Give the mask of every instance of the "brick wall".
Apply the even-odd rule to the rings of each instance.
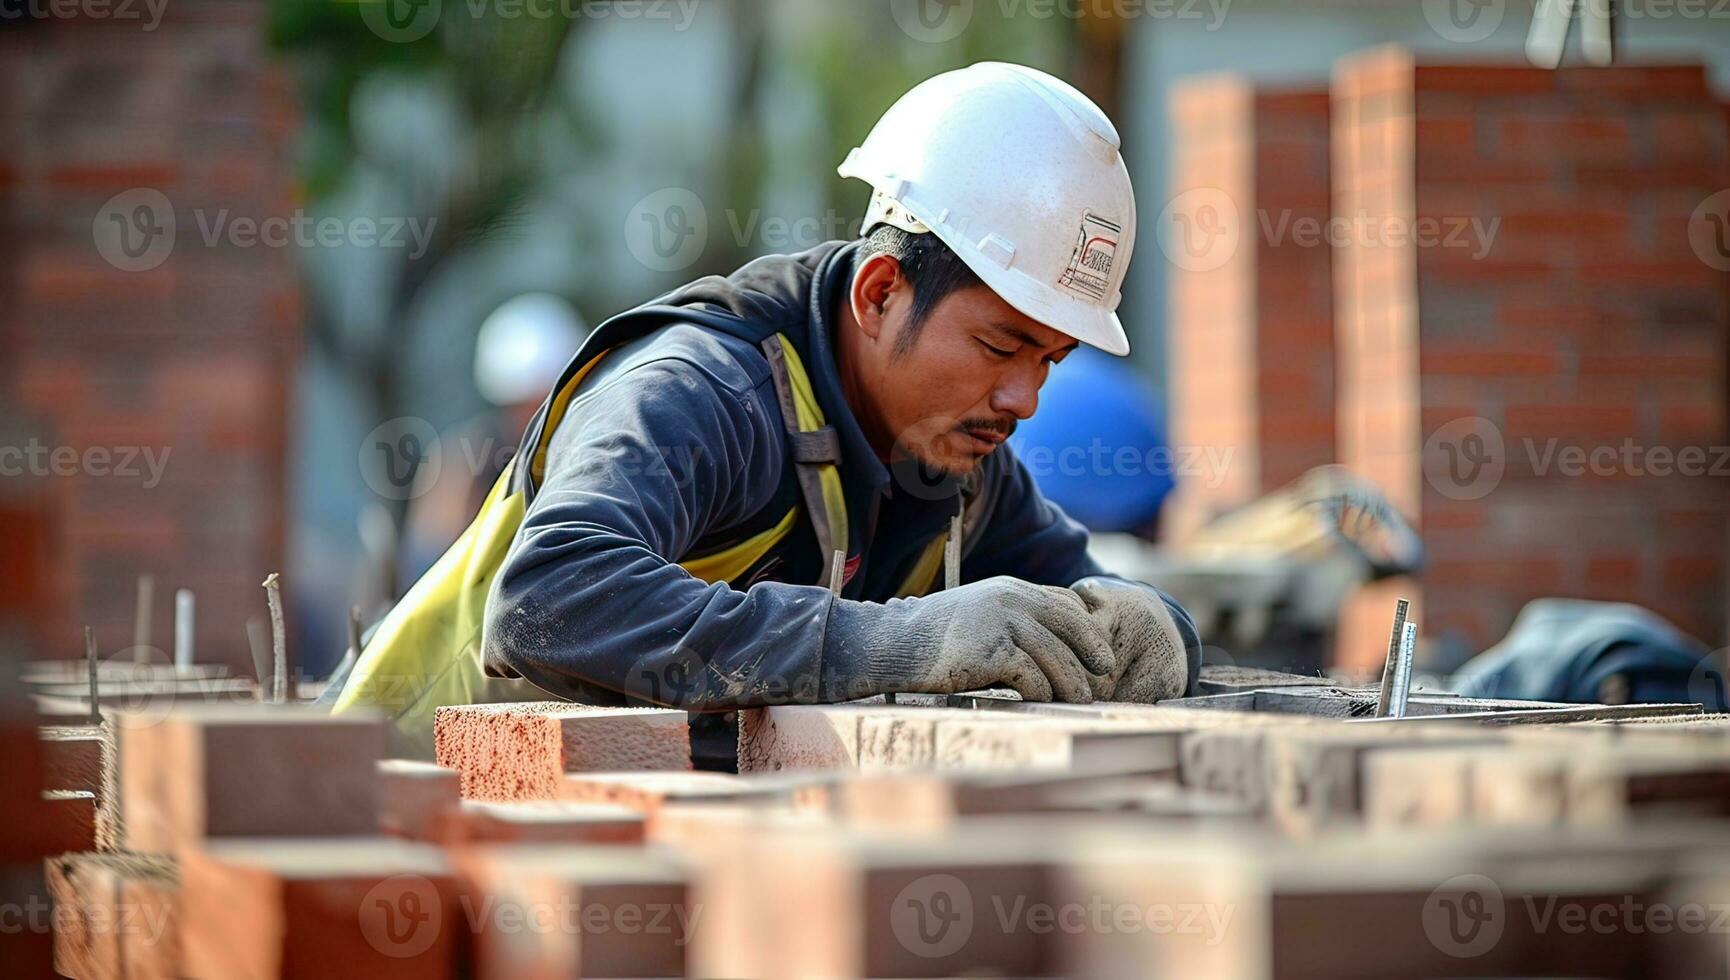
[[[1442,657],[1482,650],[1503,634],[1524,601],[1551,595],[1640,602],[1713,645],[1724,644],[1730,479],[1675,472],[1689,458],[1708,468],[1726,444],[1727,277],[1701,230],[1730,204],[1711,196],[1730,186],[1726,120],[1697,66],[1550,70],[1417,64],[1403,51],[1385,48],[1341,63],[1334,90],[1335,214],[1366,217],[1371,229],[1409,228],[1412,236],[1394,245],[1359,234],[1335,256],[1341,460],[1376,480],[1417,523],[1432,555],[1420,584],[1392,583],[1361,593],[1342,623],[1339,662],[1368,668],[1383,656],[1394,594],[1414,595],[1427,638]]]
[[[43,453],[0,479],[7,510],[30,514],[44,544],[34,569],[13,578],[38,607],[29,629],[40,656],[77,652],[79,625],[96,625],[105,653],[130,644],[135,578],[146,571],[156,577],[155,645],[169,647],[174,589],[187,586],[199,595],[198,641],[204,659],[246,663],[244,620],[263,608],[258,582],[282,555],[286,389],[296,344],[297,304],[290,256],[283,248],[207,246],[198,225],[220,211],[257,218],[289,214],[288,93],[269,67],[263,32],[264,4],[172,3],[154,30],[138,19],[44,17],[15,23],[0,33],[0,244],[10,278],[0,313],[0,402],[6,422],[0,444]],[[169,200],[177,228],[167,260],[143,272],[120,269],[96,247],[106,201],[133,188],[154,188]],[[153,480],[145,450],[155,455],[161,478]]]
[[[1329,97],[1323,89],[1271,89],[1233,77],[1210,77],[1185,83],[1172,94],[1174,165],[1172,222],[1160,222],[1163,249],[1173,265],[1171,330],[1172,428],[1174,445],[1228,447],[1234,452],[1223,482],[1211,488],[1198,478],[1182,481],[1172,503],[1169,527],[1176,538],[1208,518],[1292,481],[1309,468],[1334,461],[1333,372],[1330,249],[1323,233],[1329,213]],[[1209,239],[1210,211],[1237,231]]]

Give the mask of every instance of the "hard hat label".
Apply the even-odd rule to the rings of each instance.
[[[1102,303],[1111,292],[1110,285],[1115,255],[1122,233],[1121,225],[1089,212],[1084,212],[1071,259],[1058,281],[1059,286],[1083,298]]]

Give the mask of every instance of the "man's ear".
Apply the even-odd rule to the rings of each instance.
[[[862,331],[873,340],[880,339],[883,333],[887,306],[897,286],[903,282],[898,260],[886,254],[878,253],[863,262],[855,272],[850,290],[850,308]]]

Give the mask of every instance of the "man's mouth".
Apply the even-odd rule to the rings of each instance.
[[[993,451],[1008,438],[1008,433],[992,429],[969,427],[961,427],[960,432],[969,440],[969,448],[981,454],[989,453]]]

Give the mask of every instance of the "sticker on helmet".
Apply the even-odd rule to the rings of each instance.
[[[1121,237],[1121,225],[1088,212],[1084,212],[1071,260],[1057,282],[1059,286],[1087,299],[1102,301],[1108,296],[1116,248]]]

